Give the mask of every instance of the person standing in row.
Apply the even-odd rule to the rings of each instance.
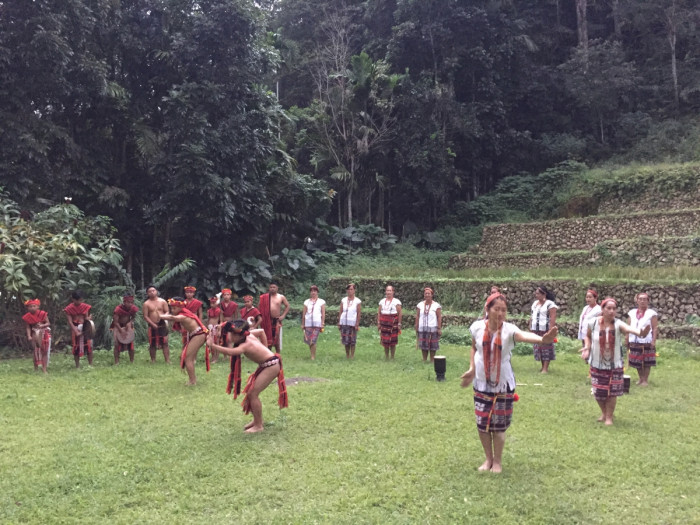
[[[234,301],[232,301],[232,290],[227,288],[221,290],[221,298],[220,307],[219,324],[239,318],[238,313],[238,304]]]
[[[486,300],[487,319],[475,321],[471,326],[472,342],[469,370],[461,376],[461,387],[467,387],[473,383],[475,413],[478,433],[485,455],[485,461],[477,470],[498,473],[502,472],[502,458],[505,442],[505,433],[511,424],[513,409],[513,402],[517,400],[515,392],[516,380],[511,364],[511,356],[516,343],[520,342],[546,345],[553,341],[558,331],[555,325],[541,336],[521,331],[516,325],[506,322],[507,306],[506,298],[501,293],[494,293]]]
[[[536,288],[534,295],[535,299],[531,308],[531,323],[530,328],[532,332],[539,336],[543,335],[556,325],[556,315],[558,307],[554,301],[555,297],[554,293],[550,291],[543,285]],[[556,356],[555,354],[554,341],[544,343],[537,343],[533,345],[534,359],[541,362],[541,373],[548,373],[550,361],[555,360]]]
[[[159,292],[155,286],[149,285],[146,290],[147,298],[143,305],[143,317],[148,326],[149,353],[151,359],[151,363],[155,363],[156,359],[157,349],[162,348],[164,358],[166,363],[170,365],[170,356],[168,340],[168,327],[165,319],[161,319],[161,314],[168,314],[169,310],[167,302],[163,299],[159,297]]]
[[[593,289],[588,289],[585,296],[585,305],[582,311],[580,318],[578,332],[578,338],[581,342],[582,348],[579,352],[582,353],[583,349],[585,346],[585,340],[590,320],[600,316],[601,314],[601,307],[597,304],[598,295],[597,291]],[[588,376],[590,379],[590,370]]]
[[[278,354],[282,349],[282,322],[288,313],[290,309],[289,303],[285,296],[279,293],[278,283],[274,281],[269,284],[268,293],[261,294],[258,304],[258,308],[262,316],[261,328],[265,331],[269,348],[275,347]],[[281,309],[284,305],[284,310]]]
[[[250,294],[243,297],[244,302],[244,306],[240,313],[241,313],[241,319],[246,320],[249,324],[251,331],[259,328],[262,321],[262,315],[258,309],[253,306],[253,298]]]
[[[41,303],[39,299],[31,299],[24,302],[27,311],[22,318],[25,323],[27,339],[32,344],[33,350],[34,369],[37,370],[40,366],[44,374],[46,374],[50,352],[51,338],[50,320],[46,311],[40,310]]]
[[[434,362],[434,358],[436,353],[439,348],[439,341],[441,336],[442,316],[441,305],[433,300],[434,296],[434,290],[427,286],[424,290],[424,300],[418,303],[416,313],[415,326],[417,345],[422,352],[423,361],[427,363],[428,355],[430,356],[430,362]]]
[[[359,328],[361,313],[361,300],[355,296],[356,288],[354,283],[349,283],[346,287],[346,292],[347,296],[341,300],[338,326],[341,336],[341,343],[345,348],[347,359],[354,359],[357,336]]]
[[[658,313],[649,307],[649,295],[643,292],[635,295],[636,308],[629,311],[629,323],[632,328],[641,329],[647,326],[651,326],[651,331],[643,337],[632,334],[629,335],[629,366],[637,370],[639,378],[636,384],[640,386],[648,386],[648,381],[651,369],[651,367],[656,366],[656,341],[658,330]]]
[[[394,286],[388,285],[385,289],[385,298],[379,302],[377,321],[377,325],[381,338],[381,343],[384,349],[386,359],[394,359],[396,346],[398,342],[398,337],[401,332],[402,320],[402,305],[401,301],[394,297]]]
[[[120,352],[127,351],[132,364],[134,360],[134,349],[135,331],[134,320],[139,310],[134,303],[134,296],[130,293],[125,293],[122,299],[122,303],[116,306],[113,312],[112,322],[110,327],[113,332],[114,344],[113,355],[114,353],[114,364],[119,365]]]
[[[83,302],[82,295],[80,291],[74,291],[71,295],[72,302],[67,306],[64,309],[72,335],[72,351],[75,361],[76,368],[80,367],[80,358],[87,353],[88,364],[92,365],[93,360],[92,337],[91,331],[87,325],[91,322],[90,315],[91,305]]]
[[[602,314],[588,322],[585,344],[582,353],[582,358],[589,363],[592,383],[592,392],[600,408],[602,413],[598,421],[612,426],[617,397],[623,395],[624,385],[623,369],[624,365],[623,333],[643,337],[649,333],[651,327],[648,323],[642,331],[628,325],[615,317],[617,312],[617,302],[612,298],[608,297],[601,302]]]
[[[324,328],[325,324],[326,302],[318,297],[319,291],[316,285],[310,286],[310,298],[304,301],[302,315],[302,329],[304,332],[304,342],[309,346],[311,360],[315,360],[317,340],[320,333]]]

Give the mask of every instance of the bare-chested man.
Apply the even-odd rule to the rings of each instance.
[[[123,297],[123,302],[114,309],[111,327],[114,338],[114,359],[115,365],[119,364],[119,356],[122,351],[128,351],[130,362],[134,362],[134,343],[135,333],[134,320],[139,309],[134,304],[134,296],[130,293],[126,293]]]
[[[249,359],[259,365],[257,369],[248,379],[243,392],[245,396],[242,405],[245,415],[252,412],[253,420],[244,426],[244,430],[248,433],[255,433],[264,430],[264,421],[262,415],[262,404],[258,395],[277,377],[279,390],[278,403],[280,408],[288,407],[288,401],[281,359],[278,354],[273,354],[267,347],[267,340],[263,329],[248,331],[248,323],[242,319],[225,323],[222,329],[225,345],[218,345],[212,333],[208,338],[207,343],[222,353],[231,356],[231,373],[228,384],[227,393],[234,392],[234,400],[240,392],[240,356],[244,355]]]
[[[205,343],[207,334],[209,334],[209,330],[205,327],[197,315],[193,313],[186,308],[186,301],[180,297],[174,297],[167,302],[171,310],[171,314],[161,314],[161,319],[177,322],[187,331],[187,340],[183,348],[181,356],[181,368],[185,368],[189,376],[188,385],[192,386],[196,384],[196,378],[194,366],[199,348]],[[209,371],[209,360],[207,355],[206,361],[207,367],[207,371]]]
[[[278,293],[278,284],[275,282],[271,282],[268,288],[269,292],[260,296],[258,308],[262,316],[261,326],[265,332],[268,342],[268,347],[271,348],[274,346],[278,353],[281,352],[281,335],[282,322],[288,313],[290,308],[289,304],[285,296]],[[284,305],[284,311],[281,310]]]
[[[148,298],[143,305],[143,317],[148,325],[148,329],[149,351],[152,363],[156,362],[157,347],[163,348],[163,353],[166,363],[170,365],[170,355],[168,341],[168,329],[164,319],[160,318],[164,314],[168,314],[169,310],[167,302],[163,299],[159,297],[159,293],[155,286],[151,285],[146,289]]]

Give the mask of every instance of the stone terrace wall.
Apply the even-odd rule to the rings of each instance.
[[[602,264],[624,266],[648,267],[671,266],[692,266],[700,264],[700,237],[643,237],[635,238],[610,240],[599,243],[590,251],[583,250],[535,254],[531,253],[513,253],[502,255],[482,255],[460,254],[451,257],[448,267],[454,269],[481,268],[531,268],[540,266],[558,268],[589,266]]]
[[[538,223],[502,224],[484,227],[482,239],[478,251],[481,255],[526,252],[539,252],[584,249],[590,249],[603,240],[645,236],[668,237],[690,236],[700,230],[700,210],[686,210],[677,212],[644,214],[637,214],[622,216],[594,216],[577,219],[563,219]]]
[[[601,200],[598,210],[598,214],[618,214],[623,213],[646,212],[653,210],[679,210],[697,207],[700,200],[700,187],[684,193],[676,193],[667,196],[661,195],[657,192],[646,193],[629,198],[620,197],[616,196],[612,198]]]
[[[634,296],[641,291],[647,292],[651,299],[651,307],[659,312],[659,320],[667,324],[679,325],[684,324],[686,315],[700,312],[700,284],[683,284],[667,285],[638,283],[613,284],[584,282],[573,280],[547,280],[543,281],[519,280],[460,281],[456,280],[422,281],[367,279],[356,279],[357,295],[363,302],[363,313],[375,315],[386,284],[392,284],[395,288],[397,297],[402,301],[406,314],[412,314],[418,302],[422,300],[424,286],[432,286],[436,292],[435,300],[442,305],[445,314],[480,311],[492,285],[499,286],[508,299],[510,314],[529,314],[537,286],[543,284],[555,292],[560,315],[578,318],[583,307],[586,289],[593,283],[601,298],[611,296],[616,298],[620,306],[618,310],[622,316],[635,307]],[[326,289],[321,291],[321,295],[331,307],[337,307],[345,293],[345,287],[350,278],[331,279]]]

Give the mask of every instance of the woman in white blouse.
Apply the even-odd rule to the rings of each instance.
[[[648,381],[650,373],[651,367],[656,366],[656,340],[658,332],[658,313],[649,307],[650,300],[648,294],[641,292],[634,297],[638,308],[632,309],[628,312],[630,326],[641,329],[647,326],[651,327],[650,333],[643,337],[639,337],[633,334],[629,335],[629,366],[636,369],[639,377],[637,385],[642,386],[648,386]]]
[[[424,290],[424,300],[418,303],[416,313],[415,326],[417,346],[422,352],[423,361],[427,362],[428,355],[430,355],[430,362],[433,362],[437,350],[439,350],[439,341],[441,334],[442,316],[441,305],[433,300],[434,294],[434,290],[427,286]]]
[[[354,358],[357,334],[359,327],[361,312],[361,300],[355,296],[356,287],[354,283],[350,283],[346,287],[347,296],[341,300],[338,326],[341,336],[341,343],[345,348],[346,354],[346,358],[350,359]]]
[[[586,304],[583,309],[580,317],[578,333],[578,338],[582,344],[582,349],[585,345],[585,339],[587,332],[589,321],[594,318],[600,316],[601,312],[601,308],[597,302],[598,294],[596,290],[592,289],[588,289],[585,296],[585,300]]]
[[[302,316],[302,328],[304,331],[304,342],[309,345],[310,351],[311,359],[315,361],[317,340],[320,332],[324,330],[325,321],[326,302],[318,297],[319,291],[316,285],[310,286],[310,298],[304,301]]]
[[[384,348],[386,359],[394,359],[395,351],[401,329],[402,317],[402,306],[401,301],[394,297],[394,286],[388,285],[385,289],[385,298],[379,302],[377,321],[377,327],[381,336],[381,343]]]
[[[531,310],[531,321],[530,330],[537,335],[543,336],[550,328],[556,326],[556,315],[558,307],[554,301],[555,297],[553,293],[547,289],[543,284],[534,291],[535,300],[532,305]],[[556,356],[553,341],[546,344],[533,344],[534,357],[536,361],[541,361],[541,373],[548,373],[549,365],[550,361],[555,360]]]
[[[486,302],[487,319],[478,320],[471,325],[472,343],[469,370],[462,375],[462,387],[466,387],[473,383],[476,421],[479,436],[486,458],[479,470],[500,473],[502,469],[502,457],[505,441],[505,433],[511,422],[514,402],[517,398],[515,392],[516,382],[510,359],[516,342],[544,344],[552,342],[556,336],[558,330],[556,326],[551,327],[542,337],[520,330],[516,325],[505,322],[507,311],[506,299],[501,293],[490,295]]]
[[[601,302],[602,314],[589,321],[582,356],[590,365],[592,391],[602,413],[598,421],[612,426],[617,397],[623,395],[624,381],[623,373],[625,353],[623,343],[623,334],[632,334],[643,337],[649,333],[651,328],[649,324],[641,331],[628,325],[615,317],[617,312],[617,302],[612,298],[608,297]]]

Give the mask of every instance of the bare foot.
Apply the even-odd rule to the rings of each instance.
[[[606,416],[602,415],[597,419],[597,422],[603,422],[605,421],[605,417]]]
[[[261,426],[252,426],[244,431],[246,432],[244,433],[254,433],[261,432],[265,429]]]
[[[497,474],[502,472],[502,466],[499,464],[494,463],[491,469],[491,472]]]
[[[546,374],[549,372],[546,370],[541,370],[540,373],[542,374]]]
[[[608,426],[614,425],[613,424],[613,420],[610,418],[606,418],[605,421],[605,425]]]
[[[196,386],[196,382],[197,381],[193,382],[188,381],[186,384],[186,386]]]
[[[250,428],[254,425],[254,421],[251,421],[244,426],[244,430],[246,430]]]
[[[634,384],[639,385],[643,384],[642,383],[642,382],[643,381],[639,380]]]
[[[641,382],[637,384],[642,387],[646,387],[650,385],[649,384],[648,382]]]
[[[490,471],[492,467],[492,463],[488,460],[486,460],[478,469],[478,471]]]

